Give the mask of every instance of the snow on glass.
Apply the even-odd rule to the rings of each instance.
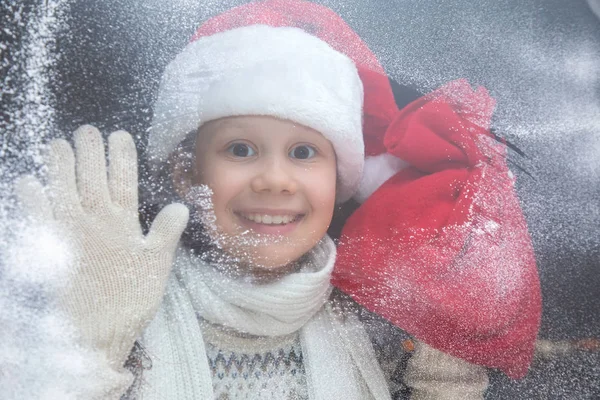
[[[7,399],[74,399],[89,392],[95,381],[92,355],[75,346],[73,329],[55,308],[55,294],[67,280],[68,268],[72,263],[70,251],[61,238],[51,227],[42,227],[23,214],[10,195],[14,179],[21,173],[39,171],[42,165],[43,143],[55,133],[54,113],[49,83],[56,57],[55,34],[66,27],[65,15],[69,4],[60,0],[43,0],[30,9],[20,2],[9,2],[3,5],[9,11],[3,17],[3,33],[14,42],[20,43],[20,47],[10,49],[3,43],[1,47],[3,58],[2,69],[5,73],[0,86],[2,105],[8,115],[1,124],[3,138],[0,153],[0,271],[0,375],[1,397]]]
[[[550,31],[546,37],[523,27],[537,20],[530,9],[516,17],[499,8],[494,19],[480,7],[469,7],[467,12],[457,13],[451,23],[442,14],[444,10],[426,2],[396,19],[397,26],[406,26],[409,17],[412,35],[399,34],[387,24],[377,24],[381,11],[372,7],[364,14],[357,4],[335,1],[324,3],[343,14],[372,47],[392,76],[399,77],[424,91],[434,88],[458,75],[467,74],[489,87],[493,94],[501,99],[496,115],[495,126],[511,139],[527,138],[537,145],[525,166],[536,174],[537,182],[523,176],[520,182],[523,207],[529,219],[541,220],[549,213],[562,221],[573,216],[578,221],[556,227],[552,224],[541,224],[532,234],[535,244],[541,249],[565,244],[585,252],[598,247],[597,231],[600,224],[600,202],[590,204],[581,199],[598,185],[600,173],[600,108],[597,97],[600,74],[600,45],[583,29],[571,37]],[[0,66],[7,72],[0,83],[2,107],[11,117],[0,123],[3,137],[0,149],[0,315],[0,382],[3,398],[75,399],[94,384],[93,356],[73,344],[73,330],[55,309],[53,296],[65,283],[72,262],[69,250],[52,229],[37,226],[21,213],[10,194],[13,180],[24,171],[42,173],[43,142],[58,135],[50,80],[58,56],[55,39],[57,32],[68,29],[67,13],[72,2],[65,0],[40,0],[29,9],[17,1],[7,1],[8,21],[2,28],[9,37],[20,37],[13,49],[0,42],[0,54],[13,53],[9,64]],[[210,188],[199,185],[191,191],[189,202],[202,211],[192,214],[205,226],[218,249],[233,240],[248,247],[262,245],[269,238],[248,232],[234,238],[216,234]],[[170,12],[187,13],[201,9],[203,15],[213,15],[237,2],[203,2],[179,1]],[[501,31],[488,46],[498,65],[480,70],[471,50],[487,39],[490,29]],[[562,143],[580,136],[586,143],[577,145],[578,152],[563,165],[552,160],[551,142]],[[518,286],[518,274],[513,275],[515,269],[499,267],[490,279],[497,281],[503,296]],[[445,29],[459,32],[452,35],[463,40],[450,47],[454,55],[438,56],[440,32]],[[563,168],[593,189],[573,187],[567,182],[555,182],[554,172]],[[478,221],[474,236],[496,232],[494,221]],[[507,75],[506,70],[527,72],[514,78]],[[161,2],[146,2],[146,7],[162,8]],[[432,46],[417,47],[415,37]],[[234,265],[238,259],[234,257],[223,264]],[[501,266],[503,258],[500,253],[495,261]],[[214,252],[211,257],[223,256],[223,252]],[[136,2],[122,2],[134,7]],[[141,23],[141,17],[136,14],[136,22]],[[390,284],[398,283],[390,276]],[[585,137],[584,132],[596,133]]]

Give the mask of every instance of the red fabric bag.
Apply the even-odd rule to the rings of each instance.
[[[352,296],[358,303],[383,316],[419,339],[438,349],[476,364],[498,368],[512,377],[523,377],[531,360],[541,314],[540,288],[532,245],[506,162],[506,147],[492,138],[488,130],[494,102],[483,88],[474,92],[465,80],[453,82],[399,110],[381,139],[387,152],[410,163],[411,167],[402,170],[379,187],[349,219],[343,229],[333,283]]]

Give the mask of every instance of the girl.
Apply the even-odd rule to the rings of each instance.
[[[113,133],[109,139],[109,166],[106,174],[102,137],[96,129],[86,126],[75,132],[75,156],[65,140],[50,144],[48,200],[38,182],[25,181],[20,184],[23,200],[70,239],[77,268],[60,300],[81,333],[81,344],[99,355],[98,385],[85,398],[111,398],[190,399],[387,399],[400,396],[394,376],[402,357],[401,344],[382,337],[381,329],[394,330],[331,286],[337,249],[327,234],[336,206],[356,197],[364,201],[386,179],[407,167],[404,161],[386,154],[376,160],[389,166],[375,184],[362,178],[366,147],[369,152],[388,128],[392,91],[380,65],[361,40],[332,11],[301,1],[267,1],[236,9],[208,21],[163,73],[147,148],[153,164],[159,167],[155,188],[174,193],[189,206],[193,218],[178,249],[177,243],[188,221],[188,209],[180,204],[167,205],[156,217],[147,235],[143,235],[137,216],[137,169],[135,147],[127,132]],[[447,354],[419,341],[406,370],[405,383],[412,388],[412,398],[482,398],[488,383],[485,368],[464,360],[481,360],[461,348],[466,341],[479,352],[486,348],[464,340],[437,340],[455,335],[451,327],[437,336],[421,329],[424,314],[419,308],[409,324]],[[355,272],[348,268],[349,253],[343,253],[334,279],[359,302],[367,293],[379,299],[368,307],[401,326],[372,289],[378,283],[383,293],[393,286],[388,274],[365,273],[360,260],[352,260]],[[355,244],[358,255],[374,245],[371,227],[364,234],[352,234],[340,250]],[[136,347],[148,355],[152,368],[124,368],[142,360]],[[526,333],[517,330],[518,343],[523,345],[536,329],[535,320]],[[352,233],[361,223],[350,220],[345,230]],[[506,336],[487,332],[504,346]],[[459,323],[459,332],[474,333]],[[380,333],[370,337],[365,326]],[[395,349],[377,354],[372,343],[379,349]],[[436,308],[428,314],[436,321]],[[526,309],[526,320],[535,314]],[[464,130],[460,135],[477,136]]]

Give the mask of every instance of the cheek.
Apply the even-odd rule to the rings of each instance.
[[[196,184],[203,184],[208,186],[212,192],[211,200],[212,204],[212,210],[216,219],[216,225],[222,233],[232,233],[231,220],[231,213],[229,209],[231,202],[240,191],[240,174],[230,173],[226,168],[222,168],[214,162],[210,167],[202,169],[201,173],[197,173]]]
[[[233,217],[231,208],[235,199],[239,194],[241,189],[237,181],[230,179],[220,181],[210,181],[206,183],[211,189],[213,193],[212,198],[212,203],[217,225],[220,228],[225,232],[222,233],[232,233],[232,217]]]
[[[222,208],[239,188],[242,180],[241,174],[237,170],[229,168],[216,160],[207,159],[205,163],[198,170],[198,182],[209,186],[213,192],[213,197],[215,208]]]
[[[331,221],[335,205],[336,195],[336,175],[335,170],[332,171],[328,169],[319,174],[315,174],[311,180],[310,188],[309,192],[311,197],[311,201],[315,214],[319,216],[321,223],[328,226]]]

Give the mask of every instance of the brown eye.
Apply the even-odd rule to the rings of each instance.
[[[243,143],[235,143],[231,145],[230,145],[227,151],[237,157],[249,157],[255,155],[255,153],[253,149],[248,145]]]
[[[295,147],[289,152],[290,157],[303,160],[311,158],[315,156],[316,155],[316,151],[313,147],[306,145],[300,145]]]

